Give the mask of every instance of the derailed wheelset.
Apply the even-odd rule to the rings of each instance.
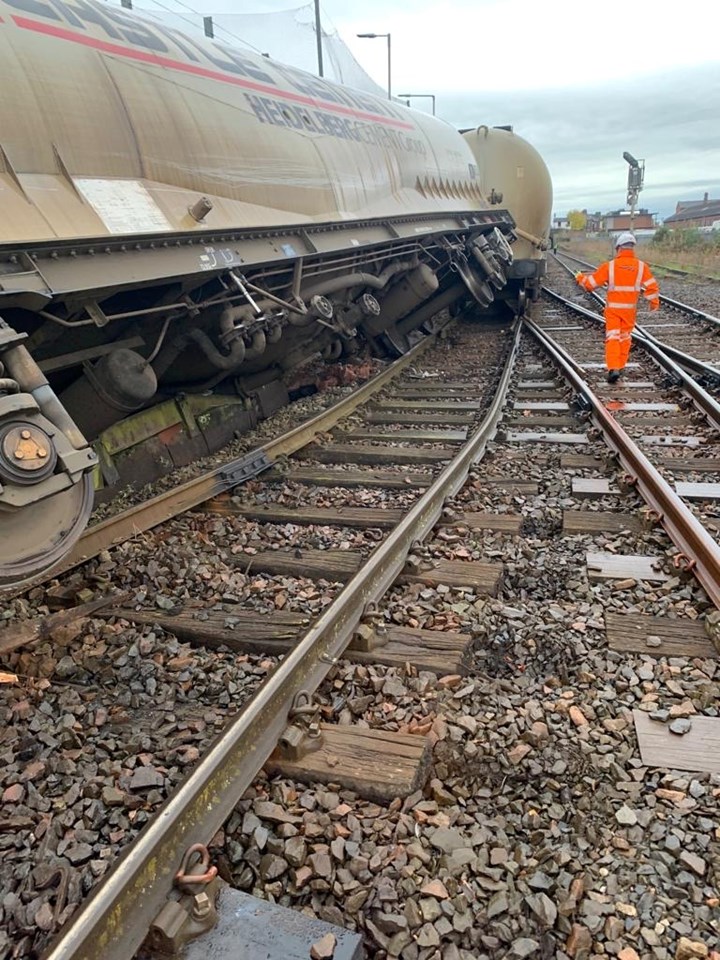
[[[39,367],[22,342],[27,336],[17,332],[0,318],[0,590],[11,584],[15,587],[48,570],[63,557],[84,529],[92,507],[93,495],[91,476],[97,457],[56,396]]]

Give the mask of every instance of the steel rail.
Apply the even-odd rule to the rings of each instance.
[[[717,368],[662,341],[640,324],[636,324],[632,334],[635,340],[641,335],[652,342],[680,365],[714,385],[720,383],[720,369]],[[679,311],[694,316],[698,319],[712,322],[720,325],[719,319],[680,302],[664,298],[661,294],[661,300]],[[585,295],[592,297],[600,306],[604,307],[604,300],[597,291],[584,291]],[[573,276],[572,269],[566,264],[561,262],[556,256],[557,262],[569,275]],[[572,257],[577,262],[592,268],[592,264],[578,258]]]
[[[661,303],[701,321],[706,322],[720,328],[720,318],[700,310],[692,306],[673,299],[665,295],[659,294]],[[567,253],[562,252],[558,255],[554,254],[555,258],[559,264],[572,275],[572,270],[558,258],[562,256],[590,269],[595,270],[597,265],[591,263],[582,259]],[[599,298],[601,302],[603,298]]]
[[[720,277],[714,276],[704,273],[699,273],[679,268],[673,267],[645,258],[649,266],[665,274],[675,275],[682,278],[686,278],[698,280],[705,280],[718,282]],[[559,246],[554,256],[562,256],[582,264],[589,263],[580,258]]]
[[[173,889],[173,879],[184,853],[194,843],[208,843],[267,760],[285,727],[292,702],[298,690],[315,691],[349,643],[369,603],[378,601],[401,573],[414,543],[428,534],[440,518],[444,502],[461,488],[472,465],[481,458],[490,439],[495,435],[518,348],[521,326],[518,322],[493,404],[483,423],[407,514],[297,645],[274,670],[257,693],[218,738],[196,768],[132,844],[44,956],[45,960],[128,960],[134,955],[150,926]]]
[[[716,383],[720,378],[720,370],[658,339],[641,325],[637,324],[632,333],[633,339],[638,339],[641,335],[652,341],[669,356],[686,369],[704,378],[711,383]],[[585,295],[589,296],[603,308],[605,304],[602,297],[595,291],[584,291]],[[573,270],[556,258],[557,262],[570,276]],[[578,258],[573,258],[579,263],[592,267],[592,265]],[[685,309],[687,305],[679,304],[680,308]],[[552,291],[547,291],[554,295],[559,296]],[[687,307],[688,312],[694,308]]]
[[[277,464],[280,459],[302,449],[319,433],[327,431],[382,389],[415,360],[436,340],[442,329],[424,339],[408,352],[351,394],[304,423],[258,448],[164,493],[147,500],[87,528],[74,546],[60,562],[38,576],[0,590],[0,597],[7,599],[21,594],[95,557],[100,553],[181,514],[259,474]]]
[[[641,325],[636,323],[632,335],[635,340],[641,335],[652,341],[669,356],[686,369],[704,378],[711,383],[717,383],[720,379],[720,370],[711,365],[668,344],[656,337]],[[666,298],[661,295],[660,300],[680,311],[699,319],[709,321],[720,326],[720,319],[696,310],[688,305]],[[594,300],[602,307],[606,306],[602,296],[596,291],[583,291]],[[558,259],[559,264],[569,275],[573,276],[572,269]],[[578,262],[592,268],[594,266],[578,258],[572,258]]]
[[[706,416],[709,422],[720,430],[720,402],[714,397],[700,384],[678,363],[668,354],[672,352],[687,356],[659,341],[646,331],[641,331],[636,327],[633,333],[633,339],[641,346],[650,353],[657,363],[681,383],[684,390],[692,400],[697,409]],[[567,299],[555,291],[543,286],[542,289],[544,293],[573,311],[599,324],[604,324],[603,318],[592,311]]]
[[[660,294],[660,299],[662,303],[672,308],[687,314],[697,319],[710,324],[716,327],[720,328],[720,318],[717,317],[690,305],[673,299],[664,294]]]
[[[524,322],[527,328],[553,359],[562,374],[591,407],[594,420],[609,446],[613,449],[644,500],[658,516],[660,522],[684,558],[686,567],[692,571],[716,607],[720,608],[720,547],[683,501],[604,406],[583,378],[581,369],[568,353],[534,321],[525,317]]]
[[[652,342],[668,356],[685,369],[696,374],[707,382],[715,384],[720,383],[720,369],[687,353],[661,340],[641,326],[637,326],[633,332],[636,337],[643,336],[647,342]]]

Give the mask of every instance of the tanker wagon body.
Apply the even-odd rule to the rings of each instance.
[[[471,130],[461,131],[475,158],[480,186],[484,196],[501,204],[511,211],[515,219],[514,233],[517,238],[513,245],[513,261],[507,271],[507,283],[501,296],[517,300],[522,308],[526,294],[536,301],[539,297],[542,279],[546,269],[545,253],[549,246],[553,196],[551,178],[547,167],[537,150],[509,127],[489,127],[484,125]]]
[[[87,522],[95,487],[147,480],[223,444],[288,398],[282,375],[307,357],[351,355],[363,339],[378,353],[397,356],[408,348],[408,335],[458,299],[469,296],[486,308],[501,288],[512,260],[513,217],[483,195],[472,152],[459,133],[437,119],[212,41],[199,41],[94,0],[0,0],[0,417],[0,587],[15,586],[50,568],[67,552]]]

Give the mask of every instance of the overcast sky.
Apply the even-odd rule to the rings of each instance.
[[[387,67],[385,40],[357,39],[357,32],[392,33],[394,92],[436,93],[438,114],[455,126],[509,124],[539,150],[550,167],[555,189],[555,210],[561,214],[574,207],[607,210],[624,205],[627,167],[621,156],[624,149],[646,160],[646,185],[640,203],[664,217],[673,211],[677,199],[700,199],[705,191],[720,199],[720,65],[714,0],[688,0],[671,7],[653,0],[610,0],[578,6],[575,0],[379,0],[322,0],[325,30],[335,26],[364,68],[384,87]],[[302,5],[300,0],[159,0],[161,7],[219,15],[281,10]],[[413,105],[422,109],[429,101],[416,100]],[[142,0],[148,8],[155,0]]]

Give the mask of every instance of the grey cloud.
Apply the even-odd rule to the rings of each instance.
[[[642,204],[666,216],[672,211],[677,199],[701,195],[705,189],[720,197],[720,70],[713,64],[690,69],[677,69],[666,74],[598,88],[451,94],[442,95],[438,111],[455,126],[468,127],[479,123],[510,124],[540,151],[552,172],[556,197],[555,208],[560,211],[576,205],[598,208],[618,207],[624,203],[626,168],[621,156],[624,149],[647,160],[646,186],[641,198]]]

